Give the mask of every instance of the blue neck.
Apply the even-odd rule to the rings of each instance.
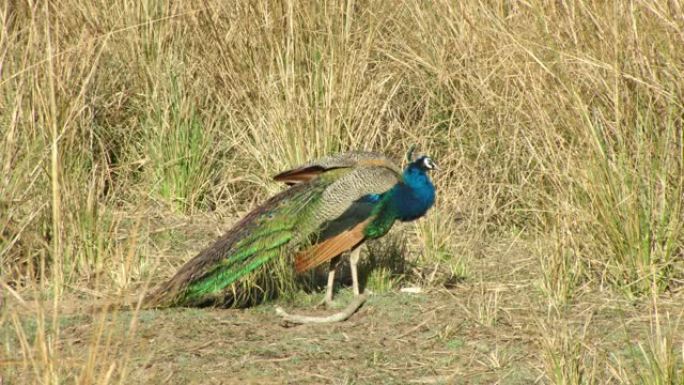
[[[412,162],[403,172],[403,182],[396,185],[391,191],[391,205],[400,221],[410,221],[423,216],[434,203],[435,199],[435,189],[425,170]]]

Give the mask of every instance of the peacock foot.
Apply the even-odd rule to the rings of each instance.
[[[334,301],[326,296],[319,302],[313,307],[317,309],[322,308],[326,308],[330,309],[334,308]]]

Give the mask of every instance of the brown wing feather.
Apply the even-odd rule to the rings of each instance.
[[[308,163],[290,170],[285,171],[278,174],[272,178],[276,181],[283,182],[289,185],[303,183],[315,178],[326,171],[342,168],[363,167],[381,167],[389,169],[400,175],[401,171],[396,164],[382,154],[374,152],[356,151],[352,151],[344,153],[340,153],[314,160]]]
[[[292,185],[301,183],[306,182],[318,176],[323,172],[327,170],[326,168],[319,166],[315,165],[313,166],[307,166],[298,168],[280,173],[274,176],[273,179],[276,181],[283,182],[289,185]]]
[[[298,273],[311,269],[333,258],[346,251],[350,250],[362,242],[365,238],[363,231],[365,227],[371,220],[370,218],[343,232],[320,243],[314,245],[310,248],[297,254],[295,258],[295,268]]]

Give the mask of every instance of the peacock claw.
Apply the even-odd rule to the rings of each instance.
[[[334,303],[332,299],[326,298],[324,298],[315,305],[314,308],[326,308],[330,309],[334,307]]]

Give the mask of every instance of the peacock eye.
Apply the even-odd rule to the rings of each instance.
[[[423,160],[423,164],[426,169],[432,169],[434,168],[434,164],[430,157],[425,156]]]

